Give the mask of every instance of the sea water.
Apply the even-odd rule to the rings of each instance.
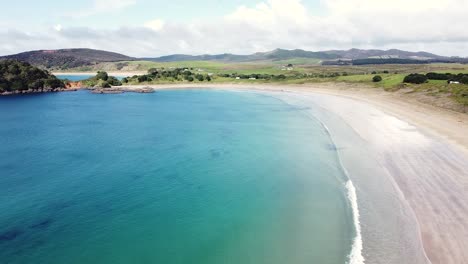
[[[301,109],[264,94],[241,92],[202,90],[180,90],[141,94],[97,95],[85,91],[4,97],[0,98],[0,217],[0,263],[66,263],[201,263],[244,263],[287,264],[302,263],[343,264],[348,262],[356,232],[352,209],[353,205],[349,200],[349,182],[340,165],[336,149],[324,126]]]

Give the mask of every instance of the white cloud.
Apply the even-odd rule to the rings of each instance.
[[[60,32],[62,29],[63,28],[61,24],[58,24],[53,27],[56,31]]]
[[[144,26],[155,31],[160,31],[164,26],[165,22],[163,20],[159,19],[154,19],[156,20],[152,20],[145,23]]]
[[[410,50],[424,50],[445,55],[459,55],[468,56],[468,20],[465,16],[468,12],[468,0],[447,0],[443,1],[427,0],[322,0],[324,11],[320,16],[312,14],[305,6],[301,0],[268,0],[251,6],[240,6],[222,18],[180,22],[163,21],[159,19],[149,21],[140,27],[126,27],[122,24],[120,29],[108,30],[75,27],[69,28],[55,26],[54,30],[46,30],[29,34],[13,31],[0,32],[0,54],[36,49],[84,47],[96,48],[115,51],[134,56],[156,56],[177,53],[201,54],[206,53],[222,53],[226,52],[244,54],[281,48],[299,48],[313,50],[360,48],[398,48]],[[95,0],[94,6],[87,13],[105,12],[110,8],[120,9],[136,4],[135,0]]]

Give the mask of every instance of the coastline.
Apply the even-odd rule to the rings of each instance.
[[[312,107],[320,107],[330,112],[353,129],[364,150],[362,155],[375,160],[379,168],[369,168],[364,165],[356,164],[355,152],[345,153],[354,147],[342,139],[337,141],[340,154],[344,156],[346,169],[352,174],[357,172],[366,173],[370,170],[379,173],[380,177],[354,176],[360,204],[366,210],[372,210],[379,201],[383,207],[391,200],[394,205],[385,209],[385,214],[400,213],[401,217],[387,215],[392,221],[387,229],[399,232],[398,236],[388,239],[384,243],[399,248],[401,256],[385,256],[386,252],[380,252],[380,256],[372,256],[371,252],[380,247],[369,243],[373,238],[370,231],[364,230],[370,226],[363,226],[364,234],[365,258],[374,263],[381,257],[386,257],[385,263],[392,258],[399,263],[463,263],[468,260],[468,254],[464,252],[468,245],[468,234],[464,224],[468,216],[468,195],[465,190],[468,185],[468,140],[466,133],[468,126],[468,115],[437,108],[410,100],[399,98],[390,93],[370,89],[337,84],[322,84],[297,86],[279,85],[242,85],[224,84],[196,85],[156,85],[148,86],[156,90],[198,88],[240,90],[250,90],[267,92],[291,104]],[[381,194],[379,189],[369,196],[370,187],[377,188],[390,188]],[[374,228],[371,232],[381,232],[381,239],[385,239],[385,233]],[[368,203],[378,195],[382,200]],[[339,139],[337,128],[330,128]],[[408,256],[415,256],[419,258],[410,260]],[[406,225],[399,221],[409,221]],[[363,218],[370,217],[364,214]]]
[[[393,93],[361,86],[336,83],[323,83],[307,85],[237,84],[208,84],[147,85],[118,87],[127,91],[139,91],[148,87],[157,91],[167,89],[216,89],[264,93],[290,104],[311,117],[317,119],[330,129],[338,153],[343,162],[343,169],[348,171],[356,189],[362,219],[363,255],[367,263],[409,263],[413,264],[434,263],[464,263],[468,261],[468,255],[465,251],[468,246],[468,231],[465,226],[468,218],[468,138],[465,133],[468,129],[468,115],[423,104],[412,98],[406,98]]]

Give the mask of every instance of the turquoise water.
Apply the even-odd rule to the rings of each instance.
[[[81,81],[87,79],[88,79],[95,76],[96,75],[80,75],[60,74],[56,74],[57,78],[64,80],[66,79],[71,81],[78,82],[76,81]],[[114,76],[119,80],[121,80],[125,77],[123,76]]]
[[[354,235],[352,215],[344,185],[346,180],[339,166],[335,148],[321,124],[305,115],[302,110],[263,94],[200,90],[158,92],[153,94],[138,94],[96,95],[86,91],[7,97],[0,98],[0,125],[0,263],[32,263],[36,264],[73,263],[252,263],[285,264],[304,263],[341,264],[346,263]]]

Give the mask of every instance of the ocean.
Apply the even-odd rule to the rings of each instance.
[[[341,167],[336,148],[325,126],[300,109],[266,94],[247,92],[200,90],[176,90],[144,94],[129,93],[106,95],[92,94],[87,91],[0,97],[0,138],[0,263],[60,264],[65,263],[196,263],[244,263],[287,264],[304,263],[341,264],[347,263],[359,230],[353,208],[357,206],[354,188]]]

